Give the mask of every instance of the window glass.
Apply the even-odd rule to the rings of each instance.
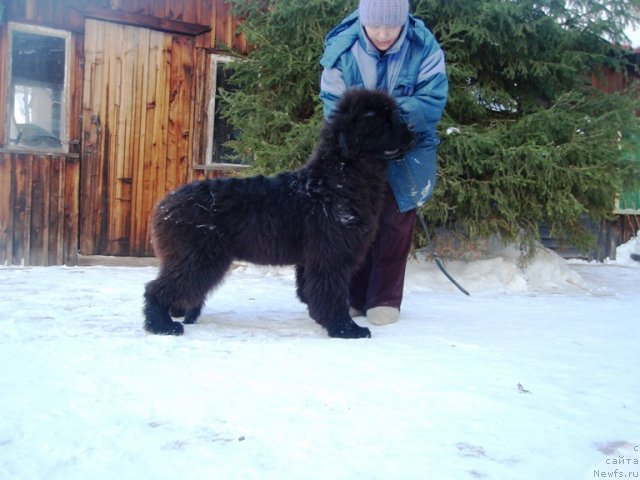
[[[224,144],[228,141],[234,139],[236,133],[229,121],[222,116],[221,106],[221,102],[216,101],[215,105],[213,135],[214,144],[212,161],[226,163],[242,163],[237,159],[233,159],[233,150]],[[216,98],[218,89],[219,88],[229,89],[228,79],[230,75],[229,71],[224,69],[225,65],[223,62],[216,62]]]
[[[56,34],[46,28],[10,25],[11,60],[10,71],[8,124],[9,130],[9,146],[18,146],[36,149],[65,150],[68,143],[66,122],[67,64],[68,36],[64,33]]]
[[[231,73],[225,66],[231,60],[227,57],[217,55],[213,54],[210,60],[212,81],[211,84],[211,97],[209,107],[208,149],[207,159],[207,163],[212,164],[225,164],[242,165],[245,163],[240,159],[235,157],[234,151],[226,145],[227,142],[236,138],[238,133],[232,124],[223,116],[222,107],[222,102],[219,101],[219,90],[223,89],[227,91],[233,91],[233,86],[229,80]]]

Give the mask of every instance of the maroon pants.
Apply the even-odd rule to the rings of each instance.
[[[413,232],[416,216],[416,209],[400,214],[392,190],[388,186],[385,194],[378,232],[375,239],[362,264],[352,278],[350,285],[350,306],[364,312],[369,309],[378,306],[387,306],[394,307],[399,309],[402,301],[405,272],[408,256],[411,248]]]

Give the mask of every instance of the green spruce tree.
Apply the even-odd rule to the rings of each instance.
[[[254,48],[246,59],[229,64],[233,71],[231,82],[236,88],[223,96],[225,114],[240,133],[239,139],[229,143],[242,159],[253,166],[252,172],[270,173],[284,169],[293,169],[303,164],[316,142],[322,120],[321,105],[319,99],[320,57],[322,53],[324,36],[335,23],[354,9],[356,1],[320,0],[286,0],[268,1],[232,0],[235,14],[243,20],[241,30]]]
[[[445,52],[450,80],[450,98],[440,127],[439,176],[434,198],[422,209],[431,225],[448,227],[471,239],[497,235],[506,240],[519,239],[530,245],[537,237],[540,223],[551,225],[554,234],[586,248],[592,239],[584,227],[586,217],[598,222],[611,215],[616,195],[624,189],[640,187],[640,167],[626,151],[639,151],[632,139],[640,137],[640,126],[635,113],[640,109],[638,89],[632,86],[622,93],[604,94],[591,86],[591,75],[611,69],[633,75],[638,66],[627,63],[629,56],[619,47],[625,26],[638,23],[640,0],[573,1],[547,0],[415,0],[411,9],[429,25]],[[238,155],[254,165],[254,171],[269,173],[303,164],[316,141],[322,116],[318,93],[323,38],[331,27],[357,6],[357,1],[319,0],[276,0],[266,1],[232,0],[236,14],[244,18],[243,30],[254,48],[245,60],[234,63],[232,80],[238,88],[225,96],[227,116],[240,131],[240,137],[232,145]]]

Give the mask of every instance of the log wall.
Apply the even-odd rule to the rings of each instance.
[[[89,255],[149,256],[153,254],[150,242],[149,221],[155,202],[168,191],[191,179],[215,176],[220,172],[203,172],[202,167],[204,151],[208,76],[206,57],[212,51],[224,53],[247,53],[246,39],[237,33],[238,20],[232,17],[230,3],[218,0],[5,0],[3,17],[0,23],[0,54],[9,58],[7,24],[14,22],[71,31],[69,154],[57,155],[26,149],[9,149],[5,138],[7,113],[6,102],[0,102],[0,264],[45,265],[76,263],[78,253]],[[9,74],[8,62],[0,62],[0,94],[7,95]],[[158,40],[152,50],[145,50],[145,29]],[[111,64],[101,63],[108,58]]]
[[[16,21],[22,21],[83,33],[84,29],[84,22],[87,12],[93,18],[107,20],[108,17],[130,25],[144,26],[148,28],[155,26],[169,31],[172,20],[176,26],[180,23],[207,26],[210,30],[197,37],[197,47],[247,52],[246,39],[237,33],[239,21],[232,16],[231,5],[223,0],[39,0],[4,0],[5,10],[4,17]]]
[[[77,245],[79,210],[78,198],[79,172],[79,162],[77,158],[66,156],[23,154],[0,152],[0,265],[76,265],[78,255]]]

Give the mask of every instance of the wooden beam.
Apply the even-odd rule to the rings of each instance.
[[[211,30],[211,26],[163,18],[147,15],[126,12],[95,7],[85,6],[77,10],[87,18],[133,26],[142,27],[169,33],[173,33],[191,36],[198,36]]]

